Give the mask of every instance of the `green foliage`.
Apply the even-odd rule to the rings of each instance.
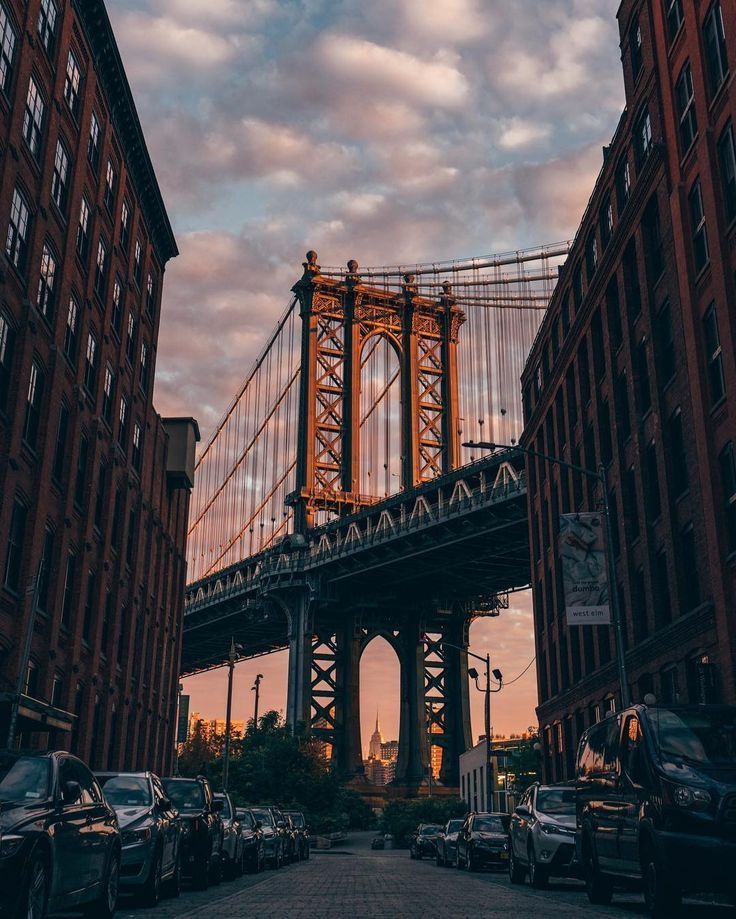
[[[218,737],[210,739],[205,736],[201,721],[196,721],[191,734],[180,750],[177,761],[178,773],[185,777],[193,777],[199,774],[208,774],[209,767],[220,754],[221,741]]]
[[[513,780],[509,785],[509,791],[513,792],[517,797],[533,783],[540,780],[540,758],[539,753],[535,746],[539,741],[538,733],[536,728],[530,727],[524,737],[519,740],[518,748],[508,762],[508,769],[514,776]]]
[[[464,816],[467,811],[467,804],[460,798],[448,798],[430,797],[405,801],[395,801],[388,804],[384,810],[381,819],[381,832],[392,834],[397,846],[408,845],[410,835],[420,823],[435,823],[444,826],[450,819]]]

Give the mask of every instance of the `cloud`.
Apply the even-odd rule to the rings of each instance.
[[[552,132],[552,126],[548,124],[535,122],[517,117],[512,117],[502,125],[501,133],[498,140],[498,144],[502,149],[511,151],[537,145],[549,138]]]

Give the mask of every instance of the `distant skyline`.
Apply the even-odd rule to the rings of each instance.
[[[181,252],[166,272],[155,390],[156,407],[164,415],[195,415],[206,438],[248,369],[285,304],[307,248],[317,248],[323,264],[339,264],[354,256],[363,265],[464,257],[553,242],[573,235],[623,105],[616,10],[607,0],[401,0],[344,0],[339,4],[325,0],[209,0],[108,0],[108,7]],[[518,595],[499,619],[478,621],[470,630],[473,650],[488,651],[509,679],[520,673],[534,655],[530,596]],[[397,666],[389,647],[367,649],[363,670],[364,703],[361,715],[364,743],[379,700],[388,733],[398,732]],[[250,717],[254,673],[265,673],[260,710],[285,707],[284,653],[236,667],[235,718]],[[505,735],[535,722],[536,686],[534,668],[494,699],[494,728]],[[194,708],[221,718],[225,703],[225,672],[219,671],[185,681]],[[471,687],[474,739],[482,727],[482,697]]]

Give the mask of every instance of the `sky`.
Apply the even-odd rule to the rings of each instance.
[[[573,236],[624,103],[614,2],[605,0],[279,0],[108,0],[108,8],[181,253],[166,271],[156,373],[155,403],[159,413],[197,416],[205,436],[221,415],[286,303],[307,248],[316,248],[323,264],[342,264],[355,257],[362,266],[468,257],[555,242]],[[533,657],[531,599],[522,593],[499,619],[476,621],[471,630],[472,651],[489,651],[508,681],[518,675]],[[377,643],[368,647],[363,661],[363,740],[367,744],[378,705],[384,737],[397,737],[398,670],[391,650]],[[234,717],[251,714],[253,676],[264,673],[261,709],[285,706],[285,662],[283,654],[237,665]],[[495,733],[522,730],[535,721],[535,668],[493,699]],[[224,711],[226,674],[218,671],[185,681],[194,709],[215,718]],[[482,731],[482,695],[473,691],[473,735]]]

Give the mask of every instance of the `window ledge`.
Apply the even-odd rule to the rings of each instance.
[[[727,88],[730,87],[734,77],[734,73],[730,70],[724,78],[715,95],[708,105],[708,110],[711,115],[715,115],[715,110],[721,106],[721,105],[727,97]]]
[[[710,410],[710,416],[712,421],[720,421],[722,416],[726,414],[727,408],[727,397],[725,393],[716,403],[714,403]]]

